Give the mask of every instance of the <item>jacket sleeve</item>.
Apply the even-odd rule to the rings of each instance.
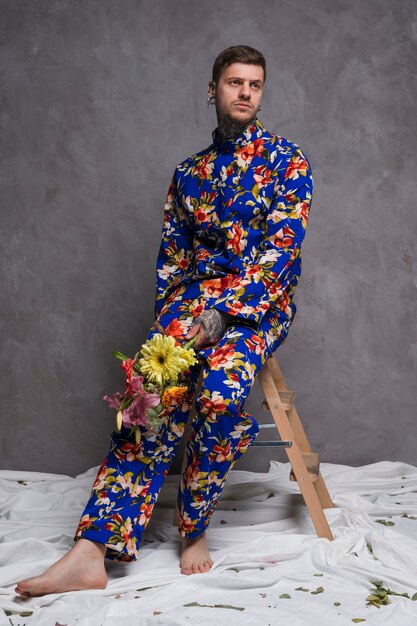
[[[193,246],[193,232],[191,219],[181,203],[177,185],[177,177],[175,172],[169,187],[164,207],[161,240],[156,266],[156,282],[155,315],[157,317],[167,296],[173,290],[183,277],[188,275],[192,272]]]
[[[288,303],[288,287],[293,290],[301,273],[301,245],[305,235],[309,214],[313,188],[312,172],[308,160],[298,145],[293,152],[283,175],[278,178],[266,219],[262,226],[263,232],[262,239],[253,262],[246,264],[244,270],[213,304],[215,308],[257,325],[271,305],[276,302],[277,308],[285,308]]]

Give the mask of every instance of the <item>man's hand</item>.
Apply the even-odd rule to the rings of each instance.
[[[213,308],[202,311],[204,312],[194,320],[185,338],[187,340],[192,338],[198,333],[197,338],[192,348],[197,349],[213,345],[220,339],[227,325],[228,318],[227,314],[224,314],[220,311]]]

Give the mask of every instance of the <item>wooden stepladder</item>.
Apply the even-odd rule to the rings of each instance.
[[[319,453],[313,452],[306,434],[294,404],[294,392],[289,391],[275,355],[271,355],[267,360],[257,376],[265,396],[264,407],[270,410],[282,441],[253,442],[250,446],[277,446],[284,447],[292,468],[289,476],[290,480],[297,481],[318,536],[332,540],[334,539],[326,518],[323,509],[334,507],[326,486],[319,469]],[[268,424],[259,427],[275,427]]]
[[[276,428],[282,440],[264,441],[254,441],[250,446],[284,447],[291,465],[290,480],[298,482],[302,494],[318,536],[330,540],[334,539],[326,518],[323,509],[334,507],[326,486],[319,470],[319,453],[313,452],[298,414],[294,405],[294,392],[288,390],[276,357],[271,354],[257,376],[264,394],[263,408],[270,411],[274,420],[275,424],[260,424],[260,428]],[[178,506],[176,505],[173,521],[173,525],[178,525]],[[182,468],[181,473],[185,472],[186,454],[184,450]],[[187,437],[191,421],[191,414],[183,437]]]

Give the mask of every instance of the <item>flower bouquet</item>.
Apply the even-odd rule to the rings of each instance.
[[[126,376],[126,385],[123,393],[116,392],[112,397],[106,395],[103,399],[107,401],[111,407],[117,409],[116,427],[119,432],[123,425],[131,428],[130,434],[134,433],[136,442],[140,443],[141,433],[139,426],[143,426],[148,430],[158,433],[167,416],[179,403],[188,387],[181,383],[181,377],[197,360],[195,351],[191,346],[195,342],[196,336],[182,346],[178,345],[174,337],[156,332],[150,339],[145,342],[132,359],[116,351],[112,352],[121,362],[121,366]]]

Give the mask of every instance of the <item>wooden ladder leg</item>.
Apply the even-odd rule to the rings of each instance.
[[[307,453],[312,451],[312,449],[297,411],[293,404],[287,412],[288,419],[293,429],[295,440],[302,452]],[[315,488],[323,509],[328,508],[335,508],[321,473],[319,472],[317,480],[313,483]],[[276,357],[270,357],[266,364],[272,374],[273,380],[278,391],[284,391],[288,390],[281,370]]]
[[[282,440],[292,441],[293,445],[285,448],[310,515],[318,536],[332,540],[334,539],[326,518],[324,514],[321,502],[315,488],[314,484],[305,464],[302,453],[295,438],[294,432],[281,401],[278,390],[269,367],[263,367],[259,373],[258,377],[279,433]]]

